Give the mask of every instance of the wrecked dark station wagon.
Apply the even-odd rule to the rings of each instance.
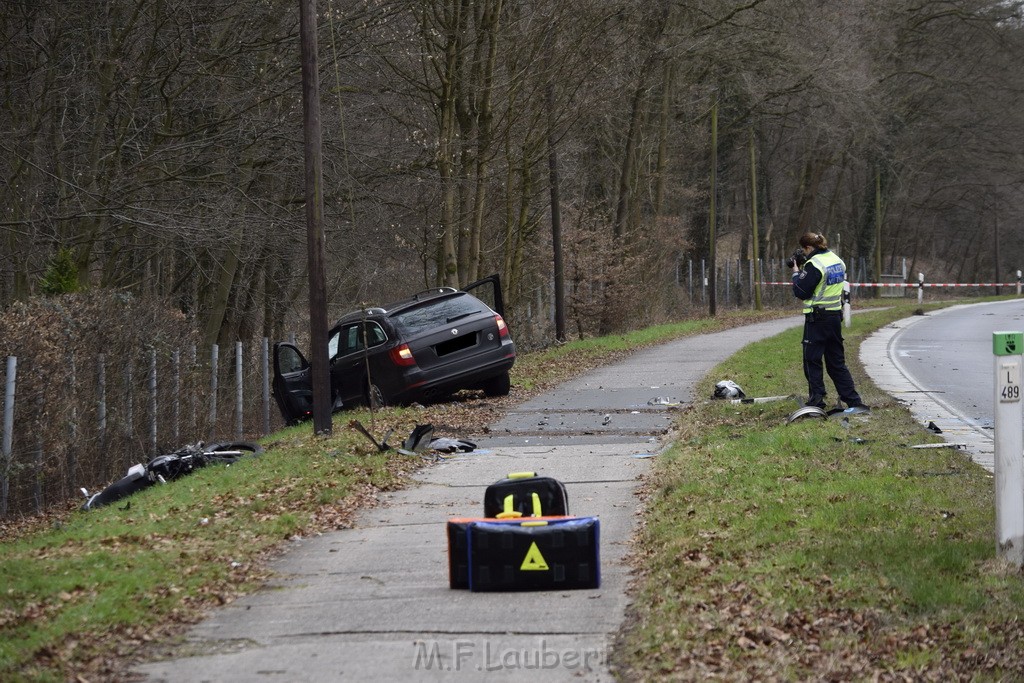
[[[362,309],[344,315],[328,332],[328,352],[332,410],[356,404],[377,406],[439,401],[462,389],[479,389],[489,396],[503,396],[510,391],[509,372],[515,361],[516,349],[504,319],[500,279],[495,274],[457,290],[450,287],[433,288],[387,306]],[[274,395],[285,421],[292,424],[312,415],[312,379],[309,361],[293,343],[279,342],[274,345]],[[493,308],[469,292],[475,292],[493,301]]]

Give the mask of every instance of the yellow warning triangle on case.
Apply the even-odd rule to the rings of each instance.
[[[533,542],[530,547],[524,559],[520,568],[523,571],[545,571],[550,569],[535,542]]]

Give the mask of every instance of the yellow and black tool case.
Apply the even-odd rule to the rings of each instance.
[[[596,517],[549,517],[509,519],[451,519],[448,526],[450,586],[454,588],[468,588],[473,591],[559,590],[596,588],[600,587],[599,522]]]
[[[563,483],[551,477],[540,476],[535,472],[516,472],[488,486],[484,495],[484,517],[491,518],[562,516],[569,514],[567,494]]]

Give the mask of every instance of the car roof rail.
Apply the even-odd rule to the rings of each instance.
[[[421,291],[410,297],[413,300],[419,300],[423,297],[441,295],[439,294],[455,293],[459,291],[456,288],[448,286],[442,286]]]
[[[372,315],[387,315],[387,310],[380,307],[368,307],[366,308],[356,309],[347,312],[338,318],[338,322],[345,321],[349,321]]]

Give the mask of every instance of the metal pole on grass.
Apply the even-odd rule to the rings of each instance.
[[[219,348],[217,344],[213,344],[211,350],[211,360],[210,364],[211,368],[209,420],[209,437],[212,441],[216,430],[217,414],[218,374]]]
[[[157,399],[157,362],[155,349],[150,349],[150,367],[148,380],[150,424],[149,432],[150,440],[150,446],[152,455],[157,455],[157,408],[158,404]]]
[[[10,457],[12,452],[13,432],[14,405],[16,381],[17,358],[13,356],[9,356],[6,361],[4,417],[3,446],[3,454],[6,459]]]
[[[65,457],[67,472],[66,489],[69,493],[74,488],[73,483],[77,470],[78,424],[78,411],[76,402],[73,398],[70,402],[70,412],[68,428],[68,446],[65,452]],[[68,358],[69,375],[68,380],[71,396],[77,396],[77,367],[74,353],[69,353]]]
[[[107,436],[106,432],[107,424],[106,407],[107,409],[106,396],[105,354],[98,354],[97,359],[97,429],[100,448],[100,452],[105,455],[105,451],[107,442]]]
[[[243,367],[242,358],[243,346],[241,341],[236,341],[235,348],[235,373],[236,377],[235,392],[236,403],[235,416],[235,431],[236,439],[241,439],[243,434]]]
[[[270,382],[269,357],[269,338],[263,336],[262,343],[261,359],[262,371],[262,433],[265,435],[270,433]]]
[[[180,351],[176,349],[172,353],[172,426],[173,442],[176,446],[180,441],[180,411],[181,389],[180,360]]]
[[[16,378],[17,358],[13,356],[8,356],[6,362],[4,414],[3,424],[2,459],[0,470],[0,517],[6,516],[8,508],[9,484],[8,472],[10,472],[13,456],[13,424]]]

